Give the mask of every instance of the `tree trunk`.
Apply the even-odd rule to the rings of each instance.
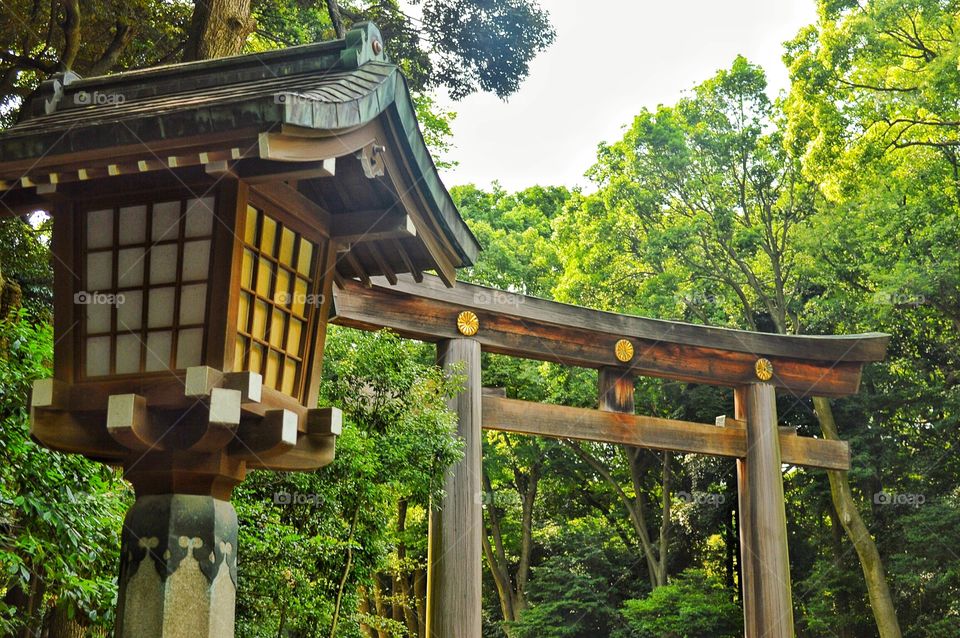
[[[859,558],[864,575],[870,602],[879,633],[881,638],[900,638],[902,634],[898,622],[891,594],[886,579],[884,567],[875,543],[861,517],[856,505],[849,483],[847,473],[840,471],[828,471],[832,501],[840,522],[854,546]],[[823,397],[814,397],[813,401],[816,413],[824,438],[831,440],[840,440],[839,434],[829,401]]]
[[[844,533],[842,526],[834,508],[830,506],[829,513],[831,525],[831,543],[833,551],[833,558],[834,566],[838,573],[843,573],[843,567],[842,563],[843,549],[842,541]],[[840,626],[836,628],[838,638],[853,638],[848,622],[851,606],[848,592],[841,588],[836,594],[836,607],[838,615],[843,619]]]
[[[348,581],[350,572],[352,568],[353,556],[353,550],[352,546],[361,505],[357,505],[353,513],[350,530],[347,541],[347,558],[335,601],[334,611],[332,618],[330,636],[332,638],[336,635],[336,631],[345,588]]]
[[[358,590],[358,610],[361,614],[370,615],[371,612],[369,602],[369,593],[366,588],[361,586]],[[373,629],[367,624],[361,621],[359,624],[360,631],[362,635],[368,638],[373,638],[374,634]]]
[[[394,578],[394,596],[402,607],[403,617],[410,636],[418,636],[419,626],[411,594],[411,590],[407,569],[407,549],[404,539],[405,527],[408,505],[406,499],[400,499],[398,503],[398,519],[397,530],[399,540],[397,550],[398,566]]]
[[[87,634],[86,629],[74,618],[70,618],[68,614],[68,606],[66,602],[60,602],[47,616],[45,623],[45,638],[84,638]]]
[[[389,618],[383,596],[379,574],[374,574],[373,578],[374,596],[376,615],[382,618]],[[376,628],[378,638],[390,638],[389,632]]]
[[[80,29],[81,21],[81,13],[79,0],[68,0],[63,2],[64,12],[64,18],[61,25],[63,30],[64,40],[64,47],[59,64],[59,70],[64,71],[71,70],[73,66],[80,49],[81,43],[81,33]]]
[[[327,10],[337,38],[341,39],[345,37],[346,31],[341,12],[337,0],[326,0]]]
[[[418,620],[418,638],[425,638],[426,624],[426,569],[418,569],[414,570],[413,585],[416,609]]]
[[[255,29],[255,22],[251,16],[250,0],[195,0],[190,30],[183,57],[184,61],[194,61],[236,55],[242,51],[247,38]]]

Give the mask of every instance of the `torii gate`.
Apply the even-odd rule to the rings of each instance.
[[[481,491],[481,429],[604,442],[737,458],[745,633],[747,637],[793,638],[794,630],[785,509],[781,467],[782,463],[845,471],[851,466],[847,442],[803,437],[777,425],[775,393],[779,390],[800,398],[811,396],[840,397],[858,392],[863,364],[883,359],[889,336],[877,333],[848,336],[788,336],[741,331],[603,312],[458,282],[451,290],[436,277],[418,274],[337,281],[332,322],[361,329],[389,328],[406,337],[435,342],[442,366],[465,365],[466,387],[451,403],[459,418],[458,432],[465,442],[465,456],[446,479],[444,506],[431,514],[426,635],[442,638],[473,638],[481,634],[481,563],[482,506],[476,497]],[[599,369],[599,411],[509,399],[482,392],[480,351]],[[633,384],[636,374],[735,388],[735,419],[723,418],[713,425],[634,415]]]

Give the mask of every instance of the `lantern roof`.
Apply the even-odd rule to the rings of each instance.
[[[337,267],[338,277],[365,279],[434,270],[451,285],[457,268],[470,265],[480,249],[444,187],[417,123],[414,104],[400,69],[387,58],[379,31],[371,22],[356,25],[344,39],[240,56],[163,66],[86,79],[68,71],[47,80],[25,106],[20,122],[0,134],[0,186],[6,213],[21,213],[39,206],[53,194],[66,195],[95,179],[117,184],[120,177],[137,175],[140,185],[150,174],[191,171],[210,177],[232,177],[256,183],[287,182],[309,201],[319,222],[326,224],[342,255]]]

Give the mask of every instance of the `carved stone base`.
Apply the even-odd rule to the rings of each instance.
[[[127,514],[122,534],[121,559],[116,638],[231,638],[234,634],[237,565],[236,556],[238,524],[235,510],[229,502],[208,496],[175,494],[140,496]]]

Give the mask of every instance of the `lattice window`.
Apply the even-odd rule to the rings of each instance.
[[[80,369],[85,377],[144,373],[183,368],[201,364],[203,353],[215,201],[213,197],[151,203],[89,211],[83,224],[82,287],[74,299],[86,309],[82,314],[83,359]]]
[[[314,267],[317,251],[315,245],[253,206],[248,206],[244,232],[244,241],[234,369],[259,372],[263,377],[264,384],[291,396],[297,396],[301,393],[305,374],[305,348],[310,319],[318,301],[314,289]]]

